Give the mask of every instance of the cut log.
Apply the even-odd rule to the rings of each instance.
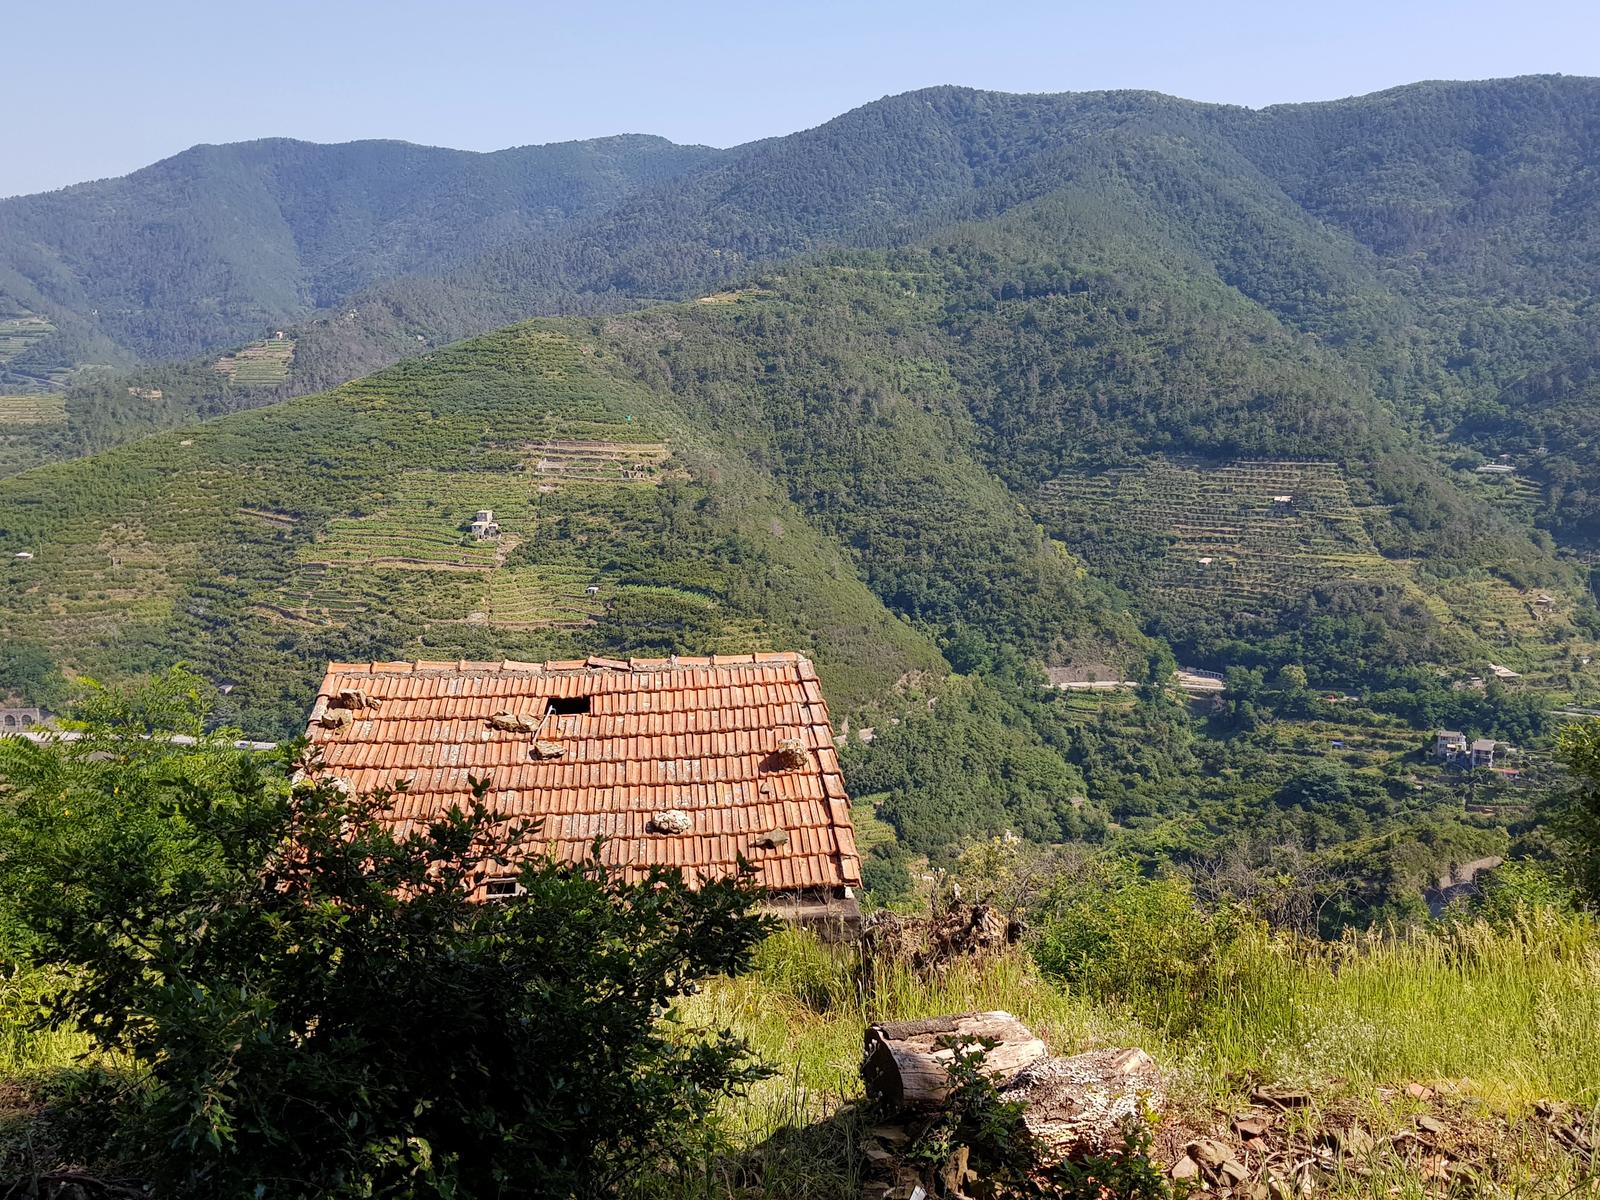
[[[1005,1084],[1026,1067],[1048,1056],[1045,1044],[1012,1015],[1001,1010],[944,1016],[914,1021],[882,1023],[869,1026],[865,1034],[862,1074],[867,1093],[890,1111],[939,1108],[947,1098],[951,1087],[947,1068],[956,1050],[939,1048],[938,1042],[947,1037],[960,1037],[962,1048],[979,1049],[983,1038],[996,1043],[987,1053],[986,1072],[999,1085]]]
[[[1118,1148],[1126,1119],[1157,1109],[1163,1100],[1162,1078],[1151,1056],[1138,1049],[1106,1049],[1066,1058],[1048,1058],[1030,1065],[1001,1090],[1003,1100],[1024,1104],[1022,1119],[1041,1161],[1048,1164],[1084,1151],[1097,1152]]]

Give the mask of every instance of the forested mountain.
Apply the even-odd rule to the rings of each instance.
[[[774,261],[850,247],[882,249],[920,244],[964,223],[1006,217],[1046,282],[1056,266],[1139,274],[1158,268],[1180,287],[1218,282],[1294,330],[1410,427],[1456,442],[1464,455],[1517,453],[1541,496],[1532,517],[1568,541],[1592,541],[1600,480],[1567,412],[1583,408],[1565,381],[1582,380],[1600,337],[1592,293],[1600,241],[1594,170],[1600,154],[1600,82],[1537,77],[1481,83],[1421,84],[1345,101],[1244,110],[1137,92],[1023,96],[942,87],[876,101],[812,130],[719,153],[635,137],[471,156],[387,143],[328,148],[278,142],[198,149],[130,177],[0,204],[0,287],[20,313],[46,307],[58,333],[30,344],[19,362],[164,353],[261,334],[284,315],[336,303],[335,312],[290,326],[293,355],[284,375],[245,386],[207,361],[81,378],[69,397],[67,426],[38,452],[50,456],[94,450],[147,428],[305,393],[491,327],[538,313],[614,310],[714,290]],[[130,188],[81,271],[102,291],[88,292],[47,240],[74,241]],[[184,210],[180,224],[148,212]]]
[[[1576,572],[1458,471],[1356,369],[1140,229],[1066,220],[1074,200],[1059,193],[989,222],[970,222],[897,251],[839,251],[688,302],[629,313],[536,321],[433,352],[334,391],[221,418],[0,482],[0,553],[10,555],[0,599],[14,630],[0,684],[47,700],[63,671],[115,677],[184,659],[230,688],[226,710],[255,732],[291,733],[326,659],[564,657],[600,652],[698,653],[795,644],[815,653],[841,717],[881,727],[866,779],[896,780],[886,810],[909,845],[932,852],[1007,826],[1044,840],[1082,834],[1154,803],[1197,766],[1167,702],[1097,732],[1028,697],[1040,666],[1118,679],[1162,679],[1172,657],[1266,674],[1291,666],[1322,686],[1361,687],[1413,720],[1426,702],[1520,736],[1522,713],[1444,689],[1438,676],[1504,660],[1553,687],[1595,625]],[[494,509],[504,536],[480,543],[465,528],[477,508]],[[937,707],[951,727],[934,738],[918,719]],[[940,681],[953,666],[974,681],[952,693]],[[1530,623],[1538,589],[1560,598]]]
[[[0,298],[54,321],[62,333],[31,350],[32,361],[54,365],[66,354],[91,361],[172,358],[239,343],[343,300],[380,280],[450,267],[505,241],[557,228],[649,185],[706,167],[724,157],[717,151],[641,136],[622,136],[480,154],[382,140],[323,146],[283,138],[194,148],[127,176],[0,202]]]

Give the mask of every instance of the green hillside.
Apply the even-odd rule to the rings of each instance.
[[[55,365],[177,357],[241,342],[340,302],[376,281],[457,264],[505,241],[563,225],[605,207],[638,188],[715,163],[722,155],[706,147],[678,147],[660,138],[624,136],[479,154],[387,141],[318,145],[279,138],[220,146],[198,146],[124,177],[0,201],[0,298],[61,326],[31,350],[25,362]]]
[[[1016,829],[1043,842],[1123,828],[1159,856],[1268,828],[1318,844],[1371,837],[1446,822],[1398,873],[1404,882],[1352,902],[1354,915],[1415,895],[1435,863],[1504,846],[1506,816],[1458,830],[1462,800],[1444,778],[1414,794],[1395,774],[1434,720],[1523,741],[1542,733],[1549,697],[1590,697],[1595,617],[1576,567],[1531,535],[1324,350],[1214,280],[1182,283],[1156,261],[1125,258],[1119,270],[1042,263],[1009,217],[892,253],[845,252],[694,301],[619,315],[526,323],[418,358],[330,392],[242,412],[0,482],[0,553],[35,555],[6,561],[2,601],[17,633],[2,683],[44,699],[62,687],[51,670],[119,678],[182,660],[231,687],[221,714],[259,735],[294,733],[325,660],[402,657],[530,658],[800,647],[816,654],[838,719],[877,734],[850,752],[856,791],[873,796],[898,836],[878,856],[892,881],[908,849],[940,857],[975,835]],[[1044,667],[1112,679],[1160,679],[1172,649],[1185,664],[1242,672],[1235,709],[1201,730],[1170,696],[1047,696],[1035,682]],[[1293,781],[1337,740],[1331,761],[1354,772],[1306,826]],[[1526,699],[1451,689],[1493,661],[1521,672],[1537,687]],[[1263,680],[1292,666],[1317,688],[1359,689],[1368,704],[1339,711]],[[501,536],[477,541],[466,528],[478,509],[493,509]],[[1102,262],[1128,248],[1098,237]],[[1338,459],[1295,457],[1338,445]]]
[[[306,305],[337,305],[287,329],[295,349],[282,371],[218,372],[206,361],[80,376],[70,394],[68,431],[55,453],[89,452],[152,429],[318,390],[477,332],[540,313],[624,310],[662,299],[737,290],[772,261],[828,262],[840,248],[965,247],[954,295],[973,308],[961,336],[974,346],[986,421],[1008,440],[990,453],[1009,480],[1070,468],[1060,433],[1068,426],[1103,458],[1154,449],[1249,455],[1335,461],[1382,443],[1395,424],[1434,447],[1440,460],[1463,469],[1508,455],[1523,489],[1514,524],[1537,523],[1575,546],[1596,540],[1592,498],[1600,489],[1581,413],[1598,338],[1591,291],[1600,238],[1587,187],[1600,85],[1588,79],[1533,77],[1477,83],[1421,84],[1350,100],[1249,111],[1136,92],[1022,96],[940,87],[877,101],[811,130],[723,152],[680,151],[642,138],[449,159],[398,146],[321,148],[281,142],[199,150],[115,183],[140,198],[169,176],[225,191],[243,164],[322,162],[275,170],[273,200],[286,215],[339,214],[298,233],[306,272],[347,270],[339,283],[300,282],[295,302],[262,302],[231,337],[258,336]],[[1164,326],[1181,372],[1226,379],[1234,410],[1170,428],[1131,424],[1106,406],[1170,388],[1168,361],[1120,353],[1120,326]],[[379,204],[378,174],[394,155],[423,155],[429,188],[484,173],[507,217],[488,232],[459,231],[449,208],[410,193]],[[1284,422],[1265,440],[1251,386],[1315,377],[1290,407],[1284,394],[1266,399]],[[79,330],[70,362],[175,353],[178,341],[94,352],[100,332]],[[140,316],[166,339],[194,323],[147,296]],[[109,237],[101,275],[137,274],[140,253]],[[46,199],[65,215],[99,193],[69,190]],[[171,280],[184,303],[208,292],[203,280]],[[1107,309],[1092,292],[1111,288],[1129,303]],[[23,315],[47,310],[13,288]],[[401,220],[400,250],[378,255]]]
[[[322,660],[413,655],[540,658],[599,652],[731,651],[775,644],[814,650],[847,710],[909,671],[938,669],[941,657],[926,639],[885,613],[848,564],[790,504],[657,397],[604,373],[587,348],[559,331],[520,326],[330,393],[239,416],[7,481],[3,501],[6,552],[30,549],[35,559],[7,561],[4,603],[14,634],[73,670],[113,675],[182,657],[215,678],[237,679],[241,719],[251,727],[287,734],[302,720],[307,691]],[[572,477],[541,466],[550,442],[602,448],[630,467]],[[493,507],[505,531],[497,542],[475,542],[465,528],[478,507]]]

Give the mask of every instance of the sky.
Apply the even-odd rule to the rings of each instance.
[[[195,144],[280,135],[327,142],[379,137],[477,150],[633,131],[720,147],[806,128],[881,96],[942,83],[1027,92],[1146,87],[1193,99],[1253,105],[1345,97],[1423,79],[1470,79],[1533,73],[1600,74],[1600,4],[1593,0],[1274,0],[991,0],[987,2],[780,0],[517,3],[512,0],[207,0],[3,0],[6,49],[0,71],[0,197],[128,172]]]

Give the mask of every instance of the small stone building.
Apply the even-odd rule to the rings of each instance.
[[[42,709],[31,707],[2,707],[0,711],[0,735],[19,733],[43,725],[47,719],[47,715]]]
[[[489,806],[511,818],[538,818],[544,844],[566,861],[584,859],[600,836],[600,858],[635,880],[656,866],[681,869],[690,881],[730,875],[742,857],[757,867],[772,910],[840,937],[859,929],[860,860],[827,707],[813,663],[797,653],[768,653],[690,658],[532,662],[331,663],[311,713],[309,735],[328,772],[359,793],[404,782],[390,815],[402,832],[466,801],[472,776],[490,780]],[[482,897],[515,894],[516,880],[485,880]]]
[[[499,524],[495,521],[493,510],[478,510],[469,526],[471,533],[479,540],[491,540],[500,536],[501,530]]]

